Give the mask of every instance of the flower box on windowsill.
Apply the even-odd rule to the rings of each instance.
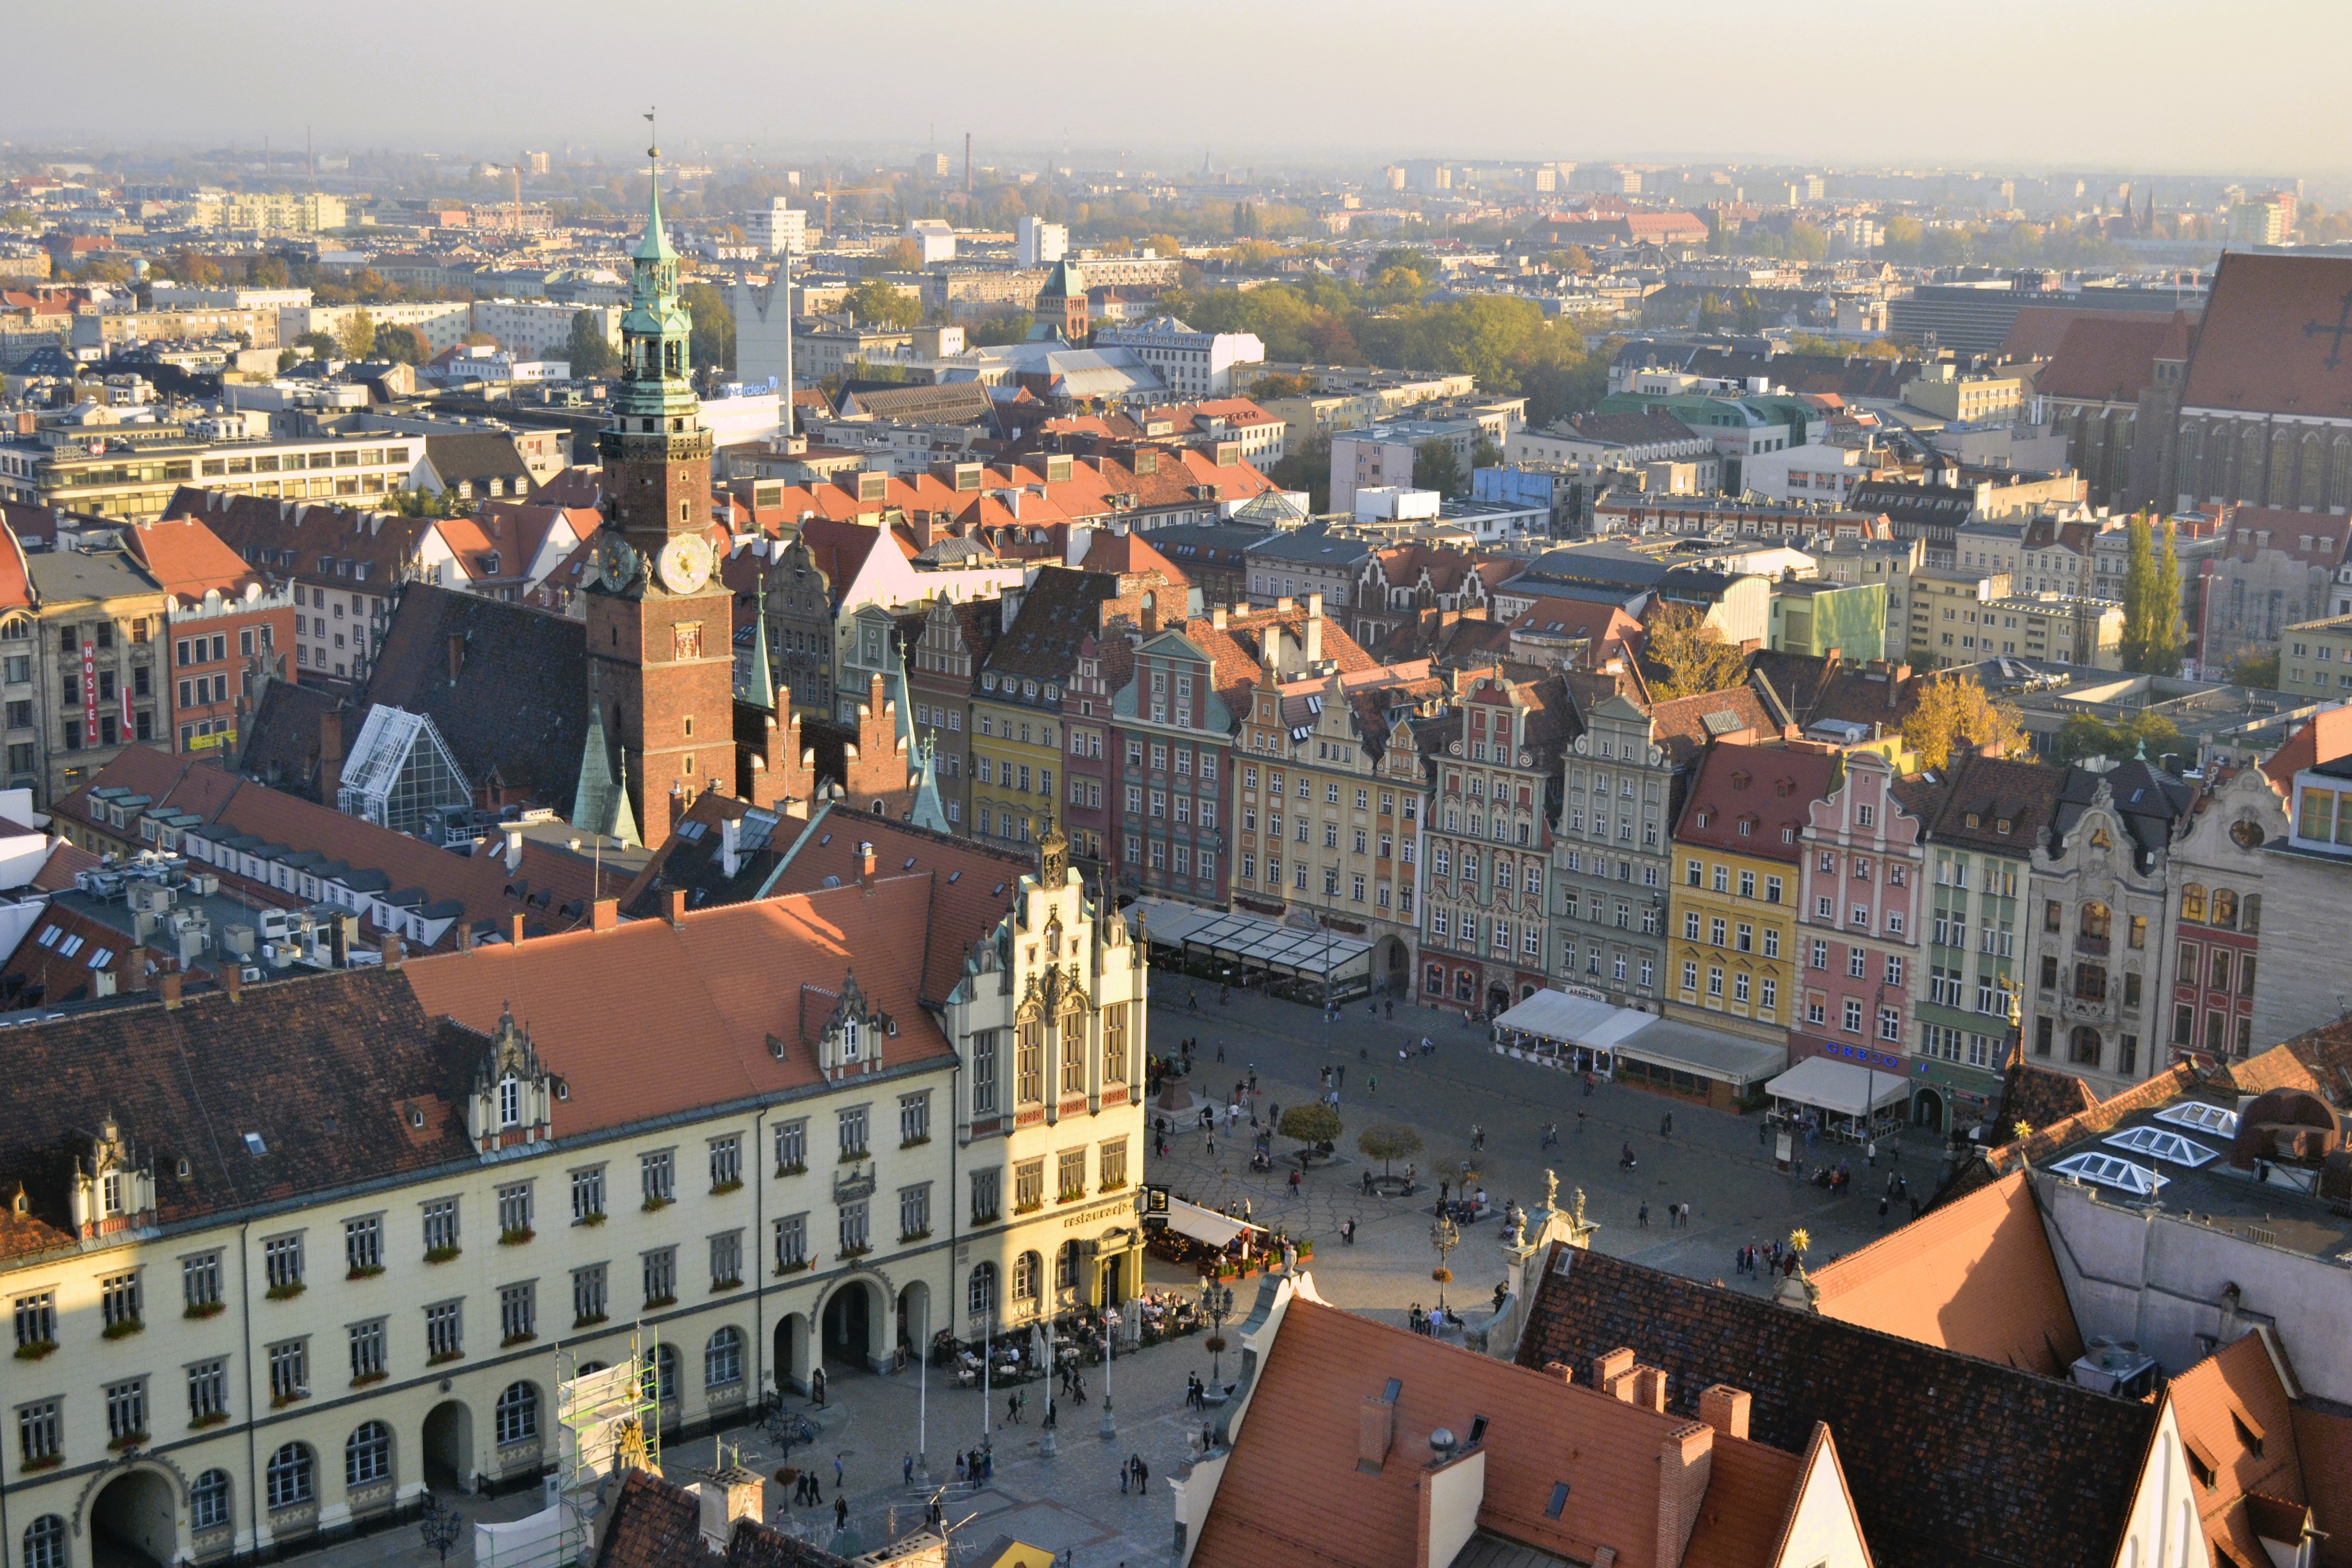
[[[17,1346],[15,1352],[16,1360],[35,1361],[44,1358],[53,1352],[58,1347],[56,1342],[44,1340],[29,1342]]]
[[[110,1451],[119,1453],[136,1448],[148,1441],[148,1434],[142,1431],[126,1434],[111,1440],[108,1446]]]
[[[995,1224],[1003,1217],[998,1210],[991,1210],[985,1213],[973,1213],[971,1223],[975,1226]]]
[[[574,1329],[584,1329],[605,1323],[608,1320],[608,1315],[601,1312],[575,1317]]]
[[[525,1331],[506,1336],[500,1341],[501,1348],[507,1348],[536,1341],[538,1335],[533,1331]]]
[[[225,1310],[225,1301],[209,1301],[188,1305],[184,1310],[184,1318],[194,1320],[208,1318],[218,1315]]]
[[[740,1191],[743,1185],[741,1179],[737,1178],[714,1184],[710,1189],[711,1195],[722,1195]]]
[[[1084,1201],[1087,1195],[1082,1188],[1077,1190],[1058,1194],[1056,1201],[1057,1205],[1066,1205]]]
[[[308,1398],[308,1394],[279,1394],[272,1396],[271,1405],[272,1409],[282,1408]]]
[[[646,1298],[645,1306],[650,1309],[666,1308],[676,1304],[677,1297],[673,1294]]]
[[[793,1177],[806,1173],[808,1168],[804,1161],[778,1165],[775,1173],[778,1178]]]
[[[268,1287],[266,1292],[266,1299],[272,1300],[283,1300],[294,1299],[304,1293],[308,1287],[303,1281],[290,1281]]]
[[[355,1375],[351,1381],[351,1387],[355,1388],[364,1387],[386,1380],[389,1373],[382,1369]]]
[[[200,1430],[225,1424],[228,1418],[225,1411],[214,1411],[193,1420],[190,1424],[190,1430]]]
[[[670,1205],[675,1200],[671,1198],[656,1196],[646,1196],[641,1205],[641,1212],[653,1213]]]
[[[1116,1181],[1105,1182],[1100,1185],[1099,1192],[1107,1194],[1124,1190],[1128,1184],[1125,1179]]]
[[[740,1289],[743,1282],[740,1277],[731,1279],[717,1279],[712,1282],[711,1289],[713,1293]]]
[[[811,1259],[803,1258],[778,1266],[774,1271],[776,1277],[783,1277],[809,1270],[813,1267]]]
[[[102,1331],[102,1338],[109,1341],[122,1339],[143,1331],[144,1324],[142,1319],[133,1317],[118,1321],[106,1326]]]
[[[38,1458],[21,1460],[18,1467],[20,1473],[27,1473],[40,1471],[59,1467],[63,1462],[61,1454],[51,1454]]]
[[[600,1210],[583,1216],[574,1222],[577,1226],[594,1226],[604,1225],[607,1217],[604,1212]]]
[[[449,1351],[436,1353],[428,1356],[427,1366],[436,1366],[448,1363],[462,1359],[462,1352]]]
[[[918,1230],[902,1233],[898,1239],[901,1246],[928,1240],[930,1237],[931,1233],[929,1227]]]
[[[931,1141],[929,1134],[922,1134],[902,1140],[901,1150],[914,1148],[929,1144]]]
[[[840,1164],[850,1164],[863,1163],[870,1157],[867,1150],[862,1148],[855,1151],[843,1152],[836,1163]]]
[[[837,1255],[840,1259],[846,1261],[863,1258],[870,1254],[872,1250],[871,1245],[860,1245],[842,1249]]]
[[[347,1271],[347,1279],[354,1280],[378,1276],[384,1272],[384,1266],[378,1264],[371,1265],[354,1266]]]
[[[526,1244],[535,1238],[535,1230],[528,1226],[501,1231],[498,1244],[503,1247],[513,1247]]]
[[[1042,1199],[1026,1204],[1016,1205],[1013,1212],[1016,1217],[1038,1212],[1045,1206]]]
[[[459,1257],[463,1248],[456,1245],[427,1248],[423,1259],[429,1264],[440,1264]]]

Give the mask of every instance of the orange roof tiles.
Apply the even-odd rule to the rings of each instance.
[[[1804,1471],[1799,1456],[1699,1427],[1700,1441],[1711,1443],[1710,1478],[1687,1548],[1676,1560],[1661,1554],[1664,1450],[1698,1424],[1622,1401],[1597,1389],[1422,1337],[1301,1297],[1291,1300],[1256,1381],[1192,1559],[1193,1568],[1262,1568],[1268,1563],[1327,1563],[1338,1568],[1412,1568],[1422,1549],[1421,1493],[1430,1474],[1430,1433],[1443,1426],[1465,1442],[1475,1418],[1486,1418],[1484,1492],[1475,1522],[1492,1535],[1585,1563],[1608,1548],[1624,1568],[1759,1568],[1774,1560]],[[1358,1467],[1363,1401],[1381,1395],[1389,1378],[1399,1380],[1392,1444],[1376,1474]],[[1546,1512],[1556,1483],[1570,1487],[1559,1518]]]
[[[2268,1562],[2245,1506],[2250,1493],[2294,1503],[2304,1502],[2304,1472],[2293,1437],[2288,1394],[2262,1332],[2250,1332],[2172,1379],[2169,1393],[2192,1468],[2204,1467],[2195,1495],[2207,1538],[2240,1563],[2254,1568]]]
[[[929,917],[929,879],[906,877],[687,913],[677,925],[656,918],[410,962],[403,968],[424,1007],[488,1033],[509,1005],[568,1089],[563,1123],[572,1131],[586,1131],[820,1086],[824,1078],[804,1039],[834,1005],[850,973],[871,1005],[892,1017],[899,1032],[881,1044],[881,1070],[953,1058],[953,1047],[919,1001],[922,945],[899,939]],[[615,1005],[619,997],[660,998],[652,1011]],[[772,1036],[787,1043],[780,1059],[770,1045]]]
[[[248,583],[259,581],[261,575],[195,516],[184,517],[140,524],[126,531],[126,550],[170,593],[184,605],[200,602],[207,591],[217,591],[225,597],[233,597]]]
[[[2018,1173],[1935,1209],[1916,1222],[1811,1272],[1822,1314],[1941,1348],[2053,1375],[2063,1375],[2084,1344],[2037,1210],[2027,1174]]]

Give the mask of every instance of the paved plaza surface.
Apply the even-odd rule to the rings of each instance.
[[[1557,1173],[1562,1206],[1581,1188],[1597,1248],[1654,1267],[1760,1292],[1765,1286],[1734,1273],[1736,1249],[1807,1229],[1815,1263],[1872,1241],[1909,1214],[1900,1202],[1881,1220],[1877,1200],[1890,1170],[1902,1172],[1923,1200],[1941,1177],[1937,1137],[1915,1131],[1900,1153],[1882,1143],[1874,1170],[1858,1150],[1819,1147],[1811,1157],[1852,1162],[1854,1195],[1838,1200],[1775,1169],[1755,1116],[1739,1117],[1606,1082],[1587,1095],[1579,1078],[1497,1055],[1459,1014],[1404,1007],[1373,1017],[1361,1002],[1328,1025],[1318,1009],[1243,994],[1221,1006],[1205,986],[1194,1015],[1184,982],[1161,982],[1151,1019],[1150,1047],[1163,1056],[1186,1036],[1199,1040],[1191,1088],[1219,1103],[1255,1069],[1259,1115],[1312,1100],[1324,1067],[1342,1068],[1339,1158],[1312,1169],[1295,1197],[1281,1163],[1271,1173],[1248,1172],[1249,1124],[1209,1142],[1189,1118],[1145,1163],[1146,1177],[1212,1206],[1247,1201],[1253,1219],[1314,1241],[1310,1270],[1320,1293],[1336,1304],[1394,1324],[1438,1299],[1430,1235],[1436,1180],[1471,1161],[1497,1213],[1507,1199],[1539,1206],[1547,1168]],[[1086,1372],[1086,1405],[1059,1405],[1055,1456],[1043,1454],[1044,1384],[1029,1384],[1026,1419],[1008,1426],[1005,1390],[994,1391],[984,1425],[981,1393],[951,1387],[936,1373],[880,1376],[835,1365],[826,1409],[791,1400],[817,1424],[817,1441],[790,1457],[824,1479],[821,1508],[791,1510],[786,1489],[770,1488],[771,1521],[823,1543],[834,1540],[836,1492],[846,1496],[861,1549],[871,1550],[920,1523],[932,1489],[953,1481],[955,1453],[989,1440],[996,1461],[989,1485],[949,1489],[941,1502],[958,1542],[974,1550],[1003,1533],[1067,1554],[1072,1568],[1167,1563],[1172,1533],[1166,1482],[1195,1451],[1203,1418],[1183,1405],[1188,1376],[1211,1374],[1211,1359],[1197,1334],[1119,1358],[1108,1374],[1118,1436],[1100,1436],[1103,1368]],[[1423,1190],[1409,1198],[1364,1195],[1355,1135],[1374,1121],[1403,1121],[1421,1134]],[[1501,1270],[1499,1218],[1463,1226],[1444,1298],[1475,1328],[1485,1321]],[[756,1426],[667,1446],[663,1468],[681,1482],[713,1460],[717,1444],[771,1476],[786,1459]],[[315,1553],[330,1568],[439,1568],[410,1524]],[[538,1508],[538,1492],[458,1501],[470,1521],[520,1518]],[[1148,1496],[1121,1492],[1118,1467],[1140,1455],[1153,1478]],[[1153,1288],[1191,1288],[1189,1273],[1154,1260],[1146,1272]],[[930,1486],[905,1484],[903,1466],[927,1442]],[[1245,1314],[1259,1282],[1236,1285],[1236,1308]],[[472,1565],[470,1538],[450,1553],[451,1568]],[[1687,1226],[1669,1226],[1668,1205],[1689,1204]],[[1540,1146],[1545,1123],[1559,1123],[1558,1146]],[[1426,1035],[1436,1052],[1397,1057]],[[1620,1150],[1631,1143],[1637,1168],[1619,1169]],[[1359,1228],[1352,1247],[1339,1234],[1351,1217]],[[1486,1131],[1484,1151],[1471,1148],[1474,1124]],[[1221,1371],[1231,1381],[1238,1358],[1228,1351]],[[1276,1137],[1277,1157],[1297,1146]]]

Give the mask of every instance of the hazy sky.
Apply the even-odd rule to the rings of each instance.
[[[1980,165],[2319,174],[2351,166],[2341,106],[2352,71],[2352,6],[2336,0],[1882,0],[1877,5],[1689,0],[1660,5],[1553,0],[1194,0],[1183,5],[1032,0],[772,0],[756,5],[709,0],[422,0],[330,7],[277,0],[205,5],[128,0],[100,8],[26,0],[10,19],[15,70],[0,106],[0,138],[300,148],[307,122],[322,148],[394,146],[493,155],[571,142],[616,154],[642,145],[634,114],[657,101],[671,150],[754,144],[761,158],[794,159],[828,147],[917,148],[931,134],[957,157],[971,130],[982,162],[1033,164],[1068,138],[1083,164],[1122,148],[1163,165],[1276,166],[1288,158],[1366,163],[1403,157],[1821,161],[1851,165]]]

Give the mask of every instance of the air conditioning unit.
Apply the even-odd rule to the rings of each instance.
[[[264,971],[259,965],[247,964],[240,967],[240,978],[246,982],[259,982],[264,976]]]
[[[188,879],[188,885],[191,890],[199,897],[211,897],[218,894],[221,880],[216,873],[193,873]]]

